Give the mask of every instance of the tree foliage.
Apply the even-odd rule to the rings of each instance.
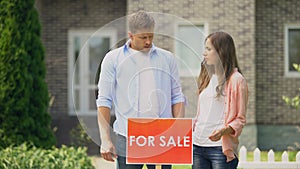
[[[300,109],[300,88],[298,89],[299,91],[298,95],[295,96],[290,98],[291,97],[283,96],[282,95],[282,99],[286,102],[285,103],[288,105],[294,108],[299,109]],[[293,66],[299,73],[300,71],[300,64],[293,64]]]
[[[40,39],[41,28],[37,11],[34,7],[34,0],[0,0],[0,88],[0,148],[6,147],[12,144],[18,145],[26,141],[30,142],[39,147],[51,147],[55,142],[55,137],[50,127],[51,119],[49,112],[48,114],[49,96],[47,86],[45,82],[45,76],[46,70],[44,60],[44,49]]]

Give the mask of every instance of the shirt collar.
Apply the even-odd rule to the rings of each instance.
[[[129,53],[129,48],[131,47],[129,47],[131,40],[130,39],[125,43],[124,48],[124,52],[125,54]],[[150,57],[152,54],[153,53],[157,51],[156,47],[152,42],[152,46],[150,50]]]

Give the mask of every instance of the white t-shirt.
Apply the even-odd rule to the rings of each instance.
[[[142,52],[129,48],[129,50],[131,57],[133,57],[138,67],[138,72],[139,83],[138,87],[139,92],[138,105],[138,117],[144,117],[155,118],[159,117],[159,107],[158,100],[156,92],[157,92],[156,88],[157,89],[154,78],[154,69],[151,65],[150,60],[150,53],[148,52]]]
[[[218,79],[216,75],[212,75],[209,85],[200,93],[198,101],[198,110],[199,115],[198,115],[196,124],[195,129],[193,134],[194,138],[194,144],[200,146],[205,146],[209,147],[214,146],[220,146],[222,145],[222,141],[220,140],[216,142],[211,141],[208,137],[213,133],[213,131],[220,129],[224,127],[224,110],[225,104],[224,96],[216,97],[217,93],[216,88],[218,84]]]

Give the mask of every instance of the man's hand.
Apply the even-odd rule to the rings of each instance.
[[[101,155],[105,160],[109,161],[114,162],[114,158],[115,158],[119,157],[117,156],[116,151],[114,145],[110,142],[106,143],[102,143],[100,150]]]
[[[110,108],[106,107],[98,107],[98,122],[100,131],[101,141],[101,146],[100,151],[101,155],[105,160],[114,162],[114,158],[117,158],[117,156],[115,148],[111,141],[110,136]]]

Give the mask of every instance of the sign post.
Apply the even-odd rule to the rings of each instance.
[[[192,164],[192,124],[192,119],[180,118],[157,119],[135,118],[129,118],[128,121],[127,149],[127,164],[132,164]]]

